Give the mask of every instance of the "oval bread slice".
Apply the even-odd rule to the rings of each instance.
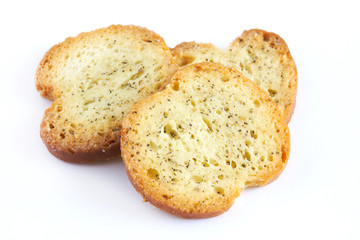
[[[82,33],[75,37],[68,38],[63,42],[54,46],[46,53],[39,66],[36,77],[36,87],[42,96],[55,101],[45,113],[41,125],[41,137],[51,153],[62,160],[70,162],[87,162],[103,159],[120,154],[120,136],[123,119],[134,103],[146,97],[160,89],[169,80],[177,68],[170,51],[161,37],[153,32],[141,27],[114,25],[107,28],[100,29],[90,32]]]
[[[128,177],[138,192],[152,204],[168,212],[187,218],[199,218],[216,216],[228,210],[245,186],[265,185],[277,178],[284,168],[289,157],[290,145],[289,131],[280,111],[267,93],[237,71],[219,64],[202,63],[187,66],[176,72],[168,86],[163,90],[135,104],[124,120],[121,138],[122,157],[126,166]]]
[[[246,31],[239,37],[234,40],[227,50],[220,49],[211,44],[204,44],[192,42],[181,43],[171,51],[176,58],[178,66],[184,66],[192,63],[205,62],[211,62],[220,63],[226,66],[234,68],[253,81],[267,92],[277,104],[287,122],[290,122],[295,106],[297,87],[297,72],[295,63],[285,42],[279,35],[261,30],[257,29]]]

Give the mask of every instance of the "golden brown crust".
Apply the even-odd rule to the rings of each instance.
[[[148,201],[155,206],[172,214],[187,218],[200,218],[217,216],[228,210],[232,205],[235,198],[239,195],[242,190],[241,186],[231,194],[220,201],[214,201],[214,208],[206,204],[197,208],[185,201],[186,207],[181,205],[181,201],[177,198],[171,202],[167,197],[163,198],[162,191],[157,192],[161,184],[159,182],[147,181],[144,177],[146,174],[145,170],[138,166],[143,162],[141,151],[137,146],[145,143],[136,141],[140,130],[137,126],[142,126],[143,122],[139,121],[143,116],[147,116],[146,109],[151,109],[153,104],[158,105],[157,100],[168,98],[176,91],[173,87],[175,82],[186,85],[193,77],[184,78],[186,75],[185,71],[218,72],[216,71],[231,73],[242,79],[238,84],[242,84],[258,94],[259,100],[264,103],[269,107],[271,114],[275,116],[274,121],[278,123],[279,133],[282,137],[279,141],[283,146],[281,154],[281,158],[279,162],[276,159],[276,166],[269,171],[265,171],[256,176],[249,176],[249,182],[246,186],[262,186],[275,180],[281,173],[286,165],[289,155],[290,148],[289,135],[289,130],[276,105],[271,99],[268,94],[254,83],[243,76],[237,71],[223,66],[219,64],[201,63],[187,66],[174,75],[171,82],[164,91],[156,93],[134,105],[123,122],[123,127],[121,137],[121,151],[122,158],[125,164],[128,176],[135,189]],[[136,156],[138,150],[140,154]]]
[[[169,49],[162,38],[157,34],[147,29],[131,25],[127,26],[117,25],[113,25],[106,28],[99,29],[89,32],[81,33],[75,37],[70,37],[61,43],[54,46],[45,54],[38,67],[36,74],[36,87],[42,96],[51,100],[55,100],[51,106],[45,112],[40,129],[40,134],[44,143],[52,154],[58,158],[68,162],[89,162],[103,160],[120,154],[120,140],[121,124],[123,116],[116,116],[109,122],[104,122],[101,132],[93,132],[99,128],[95,127],[87,127],[87,123],[74,124],[73,128],[63,126],[59,121],[60,117],[63,119],[61,111],[65,96],[70,90],[65,88],[67,83],[62,75],[59,63],[65,61],[73,50],[80,43],[91,40],[112,36],[121,38],[123,36],[130,36],[136,39],[139,43],[151,44],[152,49],[155,49],[167,61],[163,63],[169,71],[165,73],[159,85],[159,89],[167,82],[176,70],[176,65]],[[75,117],[80,113],[73,113],[72,116]],[[69,116],[69,110],[66,114]],[[157,89],[152,90],[157,92]]]
[[[73,163],[87,163],[105,160],[118,155],[120,154],[120,147],[119,149],[120,142],[118,141],[111,144],[107,147],[105,147],[101,149],[97,149],[86,151],[80,151],[74,152],[67,150],[63,149],[59,146],[49,144],[42,136],[43,140],[43,141],[49,152],[55,156],[56,157],[66,162]]]

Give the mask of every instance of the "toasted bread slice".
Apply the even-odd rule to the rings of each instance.
[[[171,51],[176,58],[178,66],[184,66],[192,63],[205,62],[211,62],[220,63],[226,66],[234,68],[238,70],[247,77],[253,81],[267,92],[277,104],[285,119],[289,122],[293,113],[295,105],[297,88],[297,72],[295,63],[285,42],[279,35],[261,30],[257,29],[252,29],[243,33],[240,37],[234,40],[227,50],[220,49],[211,44],[201,44],[193,42],[187,42],[180,44]]]
[[[175,72],[177,67],[169,49],[161,37],[153,32],[141,27],[114,25],[107,28],[100,29],[90,32],[82,33],[75,37],[68,38],[63,42],[54,46],[46,53],[39,66],[36,76],[36,87],[42,96],[54,101],[50,108],[46,110],[41,126],[41,137],[51,153],[62,160],[70,162],[87,162],[103,159],[120,154],[120,136],[123,118],[128,112],[133,104],[162,88]]]
[[[122,157],[126,166],[128,177],[138,192],[152,204],[171,213],[188,218],[199,218],[216,216],[228,210],[245,186],[266,185],[277,178],[284,168],[289,157],[290,145],[289,131],[283,116],[267,93],[237,71],[219,64],[201,63],[187,66],[177,71],[165,89],[134,105],[124,120],[121,138]]]

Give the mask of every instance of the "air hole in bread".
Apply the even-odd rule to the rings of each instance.
[[[209,164],[205,161],[203,161],[202,164],[204,167],[209,167]]]
[[[152,43],[152,40],[148,39],[143,39],[141,40],[147,43]]]
[[[250,133],[251,137],[255,139],[257,139],[258,136],[257,135],[254,130],[251,130]]]
[[[268,161],[273,161],[273,157],[270,153],[268,156]]]
[[[234,170],[237,166],[237,165],[235,161],[233,161],[231,162],[231,166]]]
[[[246,140],[245,143],[246,146],[248,147],[252,145],[252,142],[248,140]]]
[[[178,81],[174,81],[171,86],[173,90],[178,91],[179,89],[179,82]]]
[[[251,161],[251,156],[249,152],[247,151],[245,151],[245,158],[246,160]]]
[[[268,91],[271,97],[275,97],[277,95],[277,91],[273,89],[268,89]]]
[[[221,110],[217,110],[216,113],[220,115],[221,114]]]
[[[172,139],[179,139],[179,137],[178,133],[174,130],[170,124],[168,124],[164,126],[164,133],[168,134]]]
[[[214,187],[216,193],[223,196],[225,195],[224,192],[224,188],[217,186]]]
[[[255,107],[259,108],[260,106],[260,102],[258,100],[254,100],[253,102]]]
[[[199,184],[199,183],[203,182],[203,178],[202,177],[197,175],[193,175],[191,178],[193,182],[194,180],[194,182]]]
[[[62,139],[66,138],[65,137],[65,133],[61,133],[59,134]]]
[[[159,180],[159,173],[156,169],[150,168],[147,170],[147,176],[152,179],[155,180]]]
[[[219,176],[218,174],[218,179],[223,180],[224,178],[224,177],[221,173]]]
[[[212,126],[210,122],[207,118],[203,116],[202,118],[203,122],[207,125],[208,129],[209,132],[213,132],[213,130]]]
[[[51,122],[49,125],[50,130],[51,129],[55,128],[55,127]]]
[[[95,102],[95,99],[90,99],[92,100],[85,100],[84,105],[85,106]]]
[[[158,146],[152,141],[150,141],[149,146],[150,150],[155,151],[159,150],[158,149]]]

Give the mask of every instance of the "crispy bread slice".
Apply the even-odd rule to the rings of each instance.
[[[120,136],[123,119],[133,104],[155,92],[170,80],[177,67],[169,49],[162,38],[153,32],[141,27],[114,25],[107,28],[100,29],[90,32],[82,33],[75,37],[71,37],[51,48],[45,55],[38,68],[36,76],[36,87],[42,96],[55,101],[45,113],[41,125],[41,137],[51,153],[62,160],[70,162],[87,162],[103,159],[120,154]]]
[[[261,30],[257,29],[246,31],[239,37],[234,40],[227,50],[220,49],[211,44],[204,44],[192,42],[181,43],[171,51],[176,58],[178,66],[184,66],[192,63],[205,62],[211,62],[220,63],[226,66],[234,68],[238,70],[247,77],[253,81],[267,92],[277,104],[285,119],[289,122],[293,113],[295,105],[297,88],[297,72],[295,63],[285,42],[279,35]]]
[[[121,138],[122,157],[126,166],[128,177],[138,192],[152,204],[171,213],[188,218],[199,218],[216,216],[228,210],[245,186],[265,185],[278,177],[286,165],[290,150],[290,140],[289,131],[283,116],[267,93],[237,71],[219,64],[201,63],[187,66],[177,71],[165,89],[134,105],[124,120]]]

